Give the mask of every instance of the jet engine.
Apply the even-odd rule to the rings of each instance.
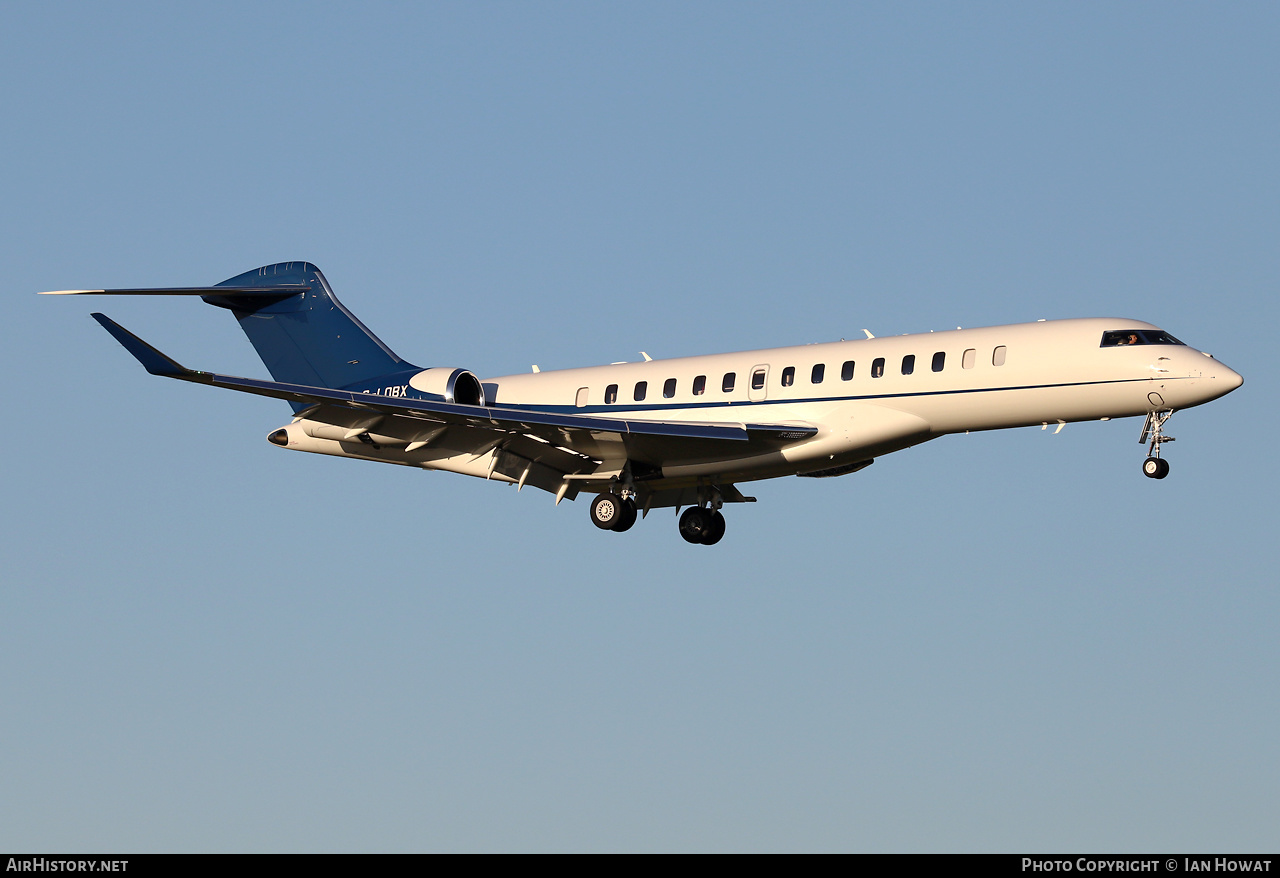
[[[486,406],[483,386],[479,379],[471,371],[455,368],[440,367],[427,369],[416,374],[410,380],[409,385],[417,390],[442,397],[447,402],[467,405]]]

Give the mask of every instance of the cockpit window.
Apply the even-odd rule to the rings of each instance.
[[[1181,345],[1185,344],[1162,330],[1134,330],[1117,330],[1104,332],[1100,347],[1162,344],[1167,345]]]

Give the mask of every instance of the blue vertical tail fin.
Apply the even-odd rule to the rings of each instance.
[[[224,281],[214,287],[229,287],[227,294],[203,294],[204,302],[231,310],[274,379],[279,382],[340,389],[381,376],[418,368],[400,358],[341,304],[318,268],[309,262],[294,261],[264,266]],[[304,283],[306,291],[273,295],[250,295],[239,291],[257,287],[274,287]]]

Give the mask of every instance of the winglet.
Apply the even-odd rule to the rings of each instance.
[[[152,374],[167,377],[184,377],[195,374],[125,329],[103,314],[95,312],[90,315],[96,320]]]

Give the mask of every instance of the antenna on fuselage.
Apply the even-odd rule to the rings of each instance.
[[[867,339],[874,339],[875,337],[869,330],[864,328],[863,331]]]

